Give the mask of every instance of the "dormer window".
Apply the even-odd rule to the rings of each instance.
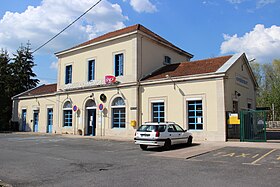
[[[164,64],[167,64],[165,65],[170,64],[171,64],[171,58],[169,56],[165,56],[164,59]]]

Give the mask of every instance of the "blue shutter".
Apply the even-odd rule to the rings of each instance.
[[[119,75],[123,75],[123,54],[120,54],[119,57]]]

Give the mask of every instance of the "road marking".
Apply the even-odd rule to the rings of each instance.
[[[259,156],[259,154],[257,154],[252,157],[253,158],[255,158]]]
[[[241,157],[246,158],[246,156],[250,156],[250,154],[247,154],[243,153],[235,157]]]
[[[278,149],[274,149],[270,151],[265,154],[256,160],[250,163],[244,163],[242,164],[256,165],[260,165],[262,164],[257,164],[257,162],[258,162],[273,152],[277,150]]]
[[[230,154],[222,155],[224,157],[232,157],[236,154],[234,153],[228,153]]]

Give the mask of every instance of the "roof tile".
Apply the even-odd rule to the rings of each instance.
[[[186,53],[189,55],[187,56],[193,57],[193,55],[183,50],[171,43],[166,40],[160,36],[140,24],[136,24],[136,25],[129,26],[122,29],[121,29],[111,32],[105,34],[90,40],[85,42],[66,50],[60,52],[63,52],[77,48],[82,47],[98,42],[115,37],[132,32],[137,31],[141,31],[146,34],[157,39],[157,40],[170,46],[182,52],[182,53]],[[59,51],[58,53],[60,53]]]
[[[195,61],[188,62],[184,62],[180,63],[167,65],[155,71],[155,72],[148,76],[143,79],[144,80],[150,80],[166,78],[167,75],[171,77],[176,77],[193,75],[211,73],[216,72],[223,64],[229,60],[232,56],[231,55],[229,56],[225,56],[207,59]]]
[[[48,84],[50,85],[45,85],[39,86],[26,92],[25,92],[21,95],[19,96],[32,96],[39,95],[48,94],[55,93],[57,90],[57,84]]]

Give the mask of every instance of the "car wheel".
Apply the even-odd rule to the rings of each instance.
[[[140,144],[140,148],[143,150],[147,150],[148,145],[147,147],[147,145]]]
[[[192,145],[192,141],[193,137],[191,136],[188,137],[187,145],[190,146]]]
[[[169,139],[165,140],[164,147],[165,150],[169,150],[171,147],[171,141],[172,140]]]

